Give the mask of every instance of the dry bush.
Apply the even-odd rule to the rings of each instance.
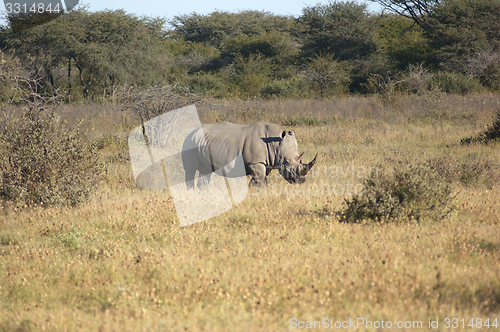
[[[289,127],[290,126],[300,126],[304,125],[309,126],[315,126],[320,124],[321,123],[325,124],[328,122],[324,120],[322,121],[317,117],[310,117],[306,116],[302,117],[291,116],[286,119],[282,121],[283,126]],[[335,120],[333,117],[332,121],[334,122]]]
[[[43,204],[48,205],[76,205],[88,199],[98,184],[103,172],[103,166],[85,134],[76,126],[69,126],[54,115],[41,114],[36,120],[25,115],[20,117],[6,116],[0,130],[0,144],[2,153],[0,159],[0,197],[5,200],[14,202],[21,205]]]
[[[430,83],[432,79],[433,75],[429,73],[428,69],[424,68],[423,63],[418,64],[410,64],[408,70],[408,77],[405,79],[405,83],[408,85],[410,92],[420,95],[429,89]]]
[[[124,86],[121,91],[121,101],[122,99],[121,111],[129,111],[137,115],[142,123],[166,112],[170,111],[193,104],[199,104],[210,103],[198,95],[191,92],[187,89],[177,85],[172,86],[157,86],[144,89]]]
[[[394,75],[387,74],[383,76],[378,74],[372,74],[368,81],[367,85],[369,89],[375,91],[381,95],[384,101],[391,103],[395,100],[400,85],[405,82],[404,80],[393,76]]]
[[[495,161],[485,158],[481,158],[474,154],[468,154],[466,159],[458,165],[458,170],[459,180],[463,185],[472,187],[472,186],[476,187],[483,184],[489,188],[496,186],[500,180],[500,168],[497,161]]]
[[[47,83],[46,71],[44,67],[25,69],[21,61],[12,55],[4,52],[0,51],[0,102],[12,105],[23,105],[28,111],[27,115],[36,117],[38,113],[45,111],[51,105],[61,105],[64,98],[59,89]]]
[[[474,79],[480,79],[490,87],[494,87],[498,88],[498,81],[500,77],[500,53],[487,51],[477,52],[475,55],[469,57],[464,65],[463,71],[469,78]]]
[[[62,99],[57,90],[46,91],[42,82],[42,75],[38,72],[28,72],[13,66],[3,73],[10,83],[12,93],[8,101],[12,104],[22,104],[25,110],[19,112],[3,110],[3,120],[0,124],[0,199],[22,205],[42,204],[47,205],[76,205],[89,198],[98,183],[103,172],[103,166],[84,132],[78,125],[67,125],[55,112]]]
[[[484,186],[491,189],[497,185],[500,181],[500,164],[496,158],[474,152],[470,152],[458,157],[447,154],[434,157],[428,161],[431,168],[439,174],[441,178],[449,183],[459,183],[465,187],[471,187],[480,188]]]
[[[449,183],[443,181],[439,174],[427,162],[404,160],[393,166],[393,174],[385,174],[378,178],[370,178],[364,179],[364,191],[345,200],[345,208],[337,213],[342,222],[359,222],[369,219],[375,221],[409,221],[414,220],[418,221],[424,218],[439,220],[446,216],[451,211],[452,189]]]

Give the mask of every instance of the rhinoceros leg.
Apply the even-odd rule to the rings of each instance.
[[[210,170],[202,169],[204,170],[199,170],[198,179],[198,188],[201,188],[210,184],[211,174],[212,173],[211,170]]]
[[[183,166],[185,174],[185,183],[188,189],[193,189],[195,185],[195,179],[196,171],[198,171],[198,188],[210,184],[210,176],[212,169],[208,168],[200,159],[197,153],[194,149],[190,149],[182,152],[182,156]]]
[[[182,151],[182,156],[183,166],[185,174],[185,183],[188,189],[193,189],[194,187],[194,182],[196,171],[198,170],[199,166],[199,162],[196,153],[192,150]]]
[[[250,166],[251,174],[250,174],[252,178],[249,184],[249,186],[258,186],[267,184],[266,177],[266,167],[262,164],[254,164]]]

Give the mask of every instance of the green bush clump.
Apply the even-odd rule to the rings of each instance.
[[[228,88],[223,78],[215,74],[207,73],[209,74],[203,74],[199,73],[196,75],[191,76],[188,80],[188,84],[191,89],[195,94],[199,94],[209,96],[219,97],[221,98],[228,94]]]
[[[310,94],[308,81],[299,77],[291,77],[285,79],[275,80],[270,82],[263,87],[260,92],[261,97],[268,99],[273,98],[301,98],[308,97]]]
[[[473,143],[481,143],[486,144],[492,142],[500,142],[500,110],[496,110],[496,117],[493,123],[486,128],[485,130],[475,137],[470,137],[461,139],[461,145],[467,145]]]
[[[500,110],[496,110],[496,118],[493,123],[489,126],[487,128],[483,133],[485,141],[494,141],[499,142],[500,140]]]
[[[445,217],[452,209],[452,192],[451,185],[440,177],[436,170],[431,167],[428,162],[413,162],[405,161],[393,166],[393,174],[385,174],[377,178],[370,178],[363,180],[364,191],[345,200],[345,208],[337,213],[341,222],[360,222],[365,220],[382,221],[388,222],[393,221],[419,221],[425,218],[439,220]]]
[[[104,172],[104,165],[100,162],[93,146],[79,126],[71,126],[60,120],[58,116],[45,114],[34,117],[27,113],[21,116],[5,116],[4,121],[0,128],[0,200],[9,201],[19,205],[32,205],[36,204],[51,205],[66,205],[75,206],[89,198],[99,182]]]
[[[447,93],[451,93],[466,94],[472,92],[480,92],[483,88],[481,82],[477,79],[471,79],[466,76],[462,74],[446,72],[442,72],[435,75],[434,76],[431,83],[433,86],[437,86],[440,90]]]

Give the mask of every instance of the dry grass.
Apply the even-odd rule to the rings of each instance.
[[[494,319],[500,317],[500,167],[499,144],[460,146],[460,139],[480,132],[488,124],[500,102],[498,95],[407,97],[386,105],[376,98],[352,98],[318,101],[226,101],[216,110],[200,109],[202,122],[225,119],[240,123],[261,120],[279,122],[291,118],[317,118],[321,121],[295,127],[300,147],[309,158],[319,151],[317,170],[306,183],[303,192],[278,193],[285,181],[272,175],[269,185],[260,193],[255,190],[236,208],[210,220],[182,228],[178,224],[172,200],[168,192],[137,189],[134,185],[124,142],[128,131],[138,122],[129,115],[123,116],[108,108],[88,119],[97,139],[102,139],[102,156],[107,161],[108,177],[97,196],[89,203],[78,208],[5,208],[0,213],[0,331],[39,331],[43,330],[112,331],[281,331],[292,330],[290,319],[306,320],[364,318],[375,321],[423,321],[423,329],[428,330],[428,320],[439,318],[440,330],[444,330],[444,317],[465,319],[467,324],[471,318]],[[333,213],[340,209],[346,196],[339,192],[321,193],[321,184],[346,188],[363,182],[359,167],[378,166],[383,173],[385,165],[408,156],[434,160],[444,179],[452,184],[456,195],[454,212],[442,221],[424,220],[418,223],[375,224],[340,224]],[[95,110],[99,106],[83,106],[66,111],[69,118]],[[476,165],[477,172],[469,175],[470,181],[462,181],[462,172]]]

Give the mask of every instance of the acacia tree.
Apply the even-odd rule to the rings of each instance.
[[[423,28],[433,55],[433,61],[436,67],[446,71],[464,74],[471,78],[479,78],[483,84],[496,89],[500,86],[500,19],[500,2],[495,0],[379,0],[370,0],[380,4],[392,11],[410,18]]]
[[[169,37],[173,39],[178,39],[192,42],[203,43],[218,48],[222,47],[226,40],[238,35],[244,34],[250,37],[273,32],[278,32],[286,35],[294,33],[295,26],[293,17],[276,15],[267,12],[255,11],[244,11],[237,13],[233,13],[216,11],[206,15],[194,13],[193,14],[177,16],[170,22],[174,29],[169,32]]]
[[[464,72],[467,65],[468,60],[477,56],[482,53],[487,53],[491,54],[500,52],[500,4],[499,0],[455,0],[453,1],[447,1],[436,7],[428,17],[426,31],[433,47],[436,51],[436,55],[441,67],[449,71],[453,71]]]
[[[80,82],[87,87],[96,87],[101,90],[120,84],[135,84],[139,85],[156,84],[162,81],[169,64],[168,55],[162,46],[162,29],[163,21],[137,18],[122,11],[104,11],[85,16],[84,27],[86,32],[82,39],[75,46],[75,66],[79,69]]]
[[[35,12],[36,13],[31,12],[25,13],[21,12],[17,14],[10,14],[5,16],[8,26],[12,31],[17,32],[33,28],[39,25],[44,24],[53,20],[64,14],[64,11],[60,11],[59,13],[53,12],[49,12],[45,11],[41,13]]]
[[[68,86],[71,90],[72,69],[77,69],[79,82],[82,88],[84,98],[90,93],[101,93],[112,90],[114,86],[121,84],[132,84],[141,85],[162,83],[166,79],[165,75],[170,63],[167,51],[163,46],[164,28],[165,23],[162,19],[148,18],[138,18],[119,10],[90,13],[83,9],[79,9],[45,24],[29,29],[17,32],[10,29],[4,29],[0,34],[0,46],[15,52],[25,65],[34,68],[42,68],[45,72],[45,76],[50,85],[56,85],[53,73],[67,67]]]
[[[394,67],[400,70],[406,70],[409,64],[414,64],[426,62],[432,55],[432,49],[429,44],[429,40],[425,36],[424,30],[410,19],[394,14],[382,14],[377,20],[377,43],[378,47],[377,51],[380,55],[388,57],[388,62],[390,67]],[[384,68],[384,72],[387,72],[387,68]]]
[[[365,5],[361,5],[353,1],[341,2],[334,1],[324,5],[318,5],[304,8],[301,16],[299,22],[302,29],[302,36],[304,44],[302,48],[303,54],[307,59],[316,55],[322,55],[333,54],[337,59],[344,60],[355,60],[368,55],[375,49],[374,35],[372,27],[373,22],[371,21]]]

